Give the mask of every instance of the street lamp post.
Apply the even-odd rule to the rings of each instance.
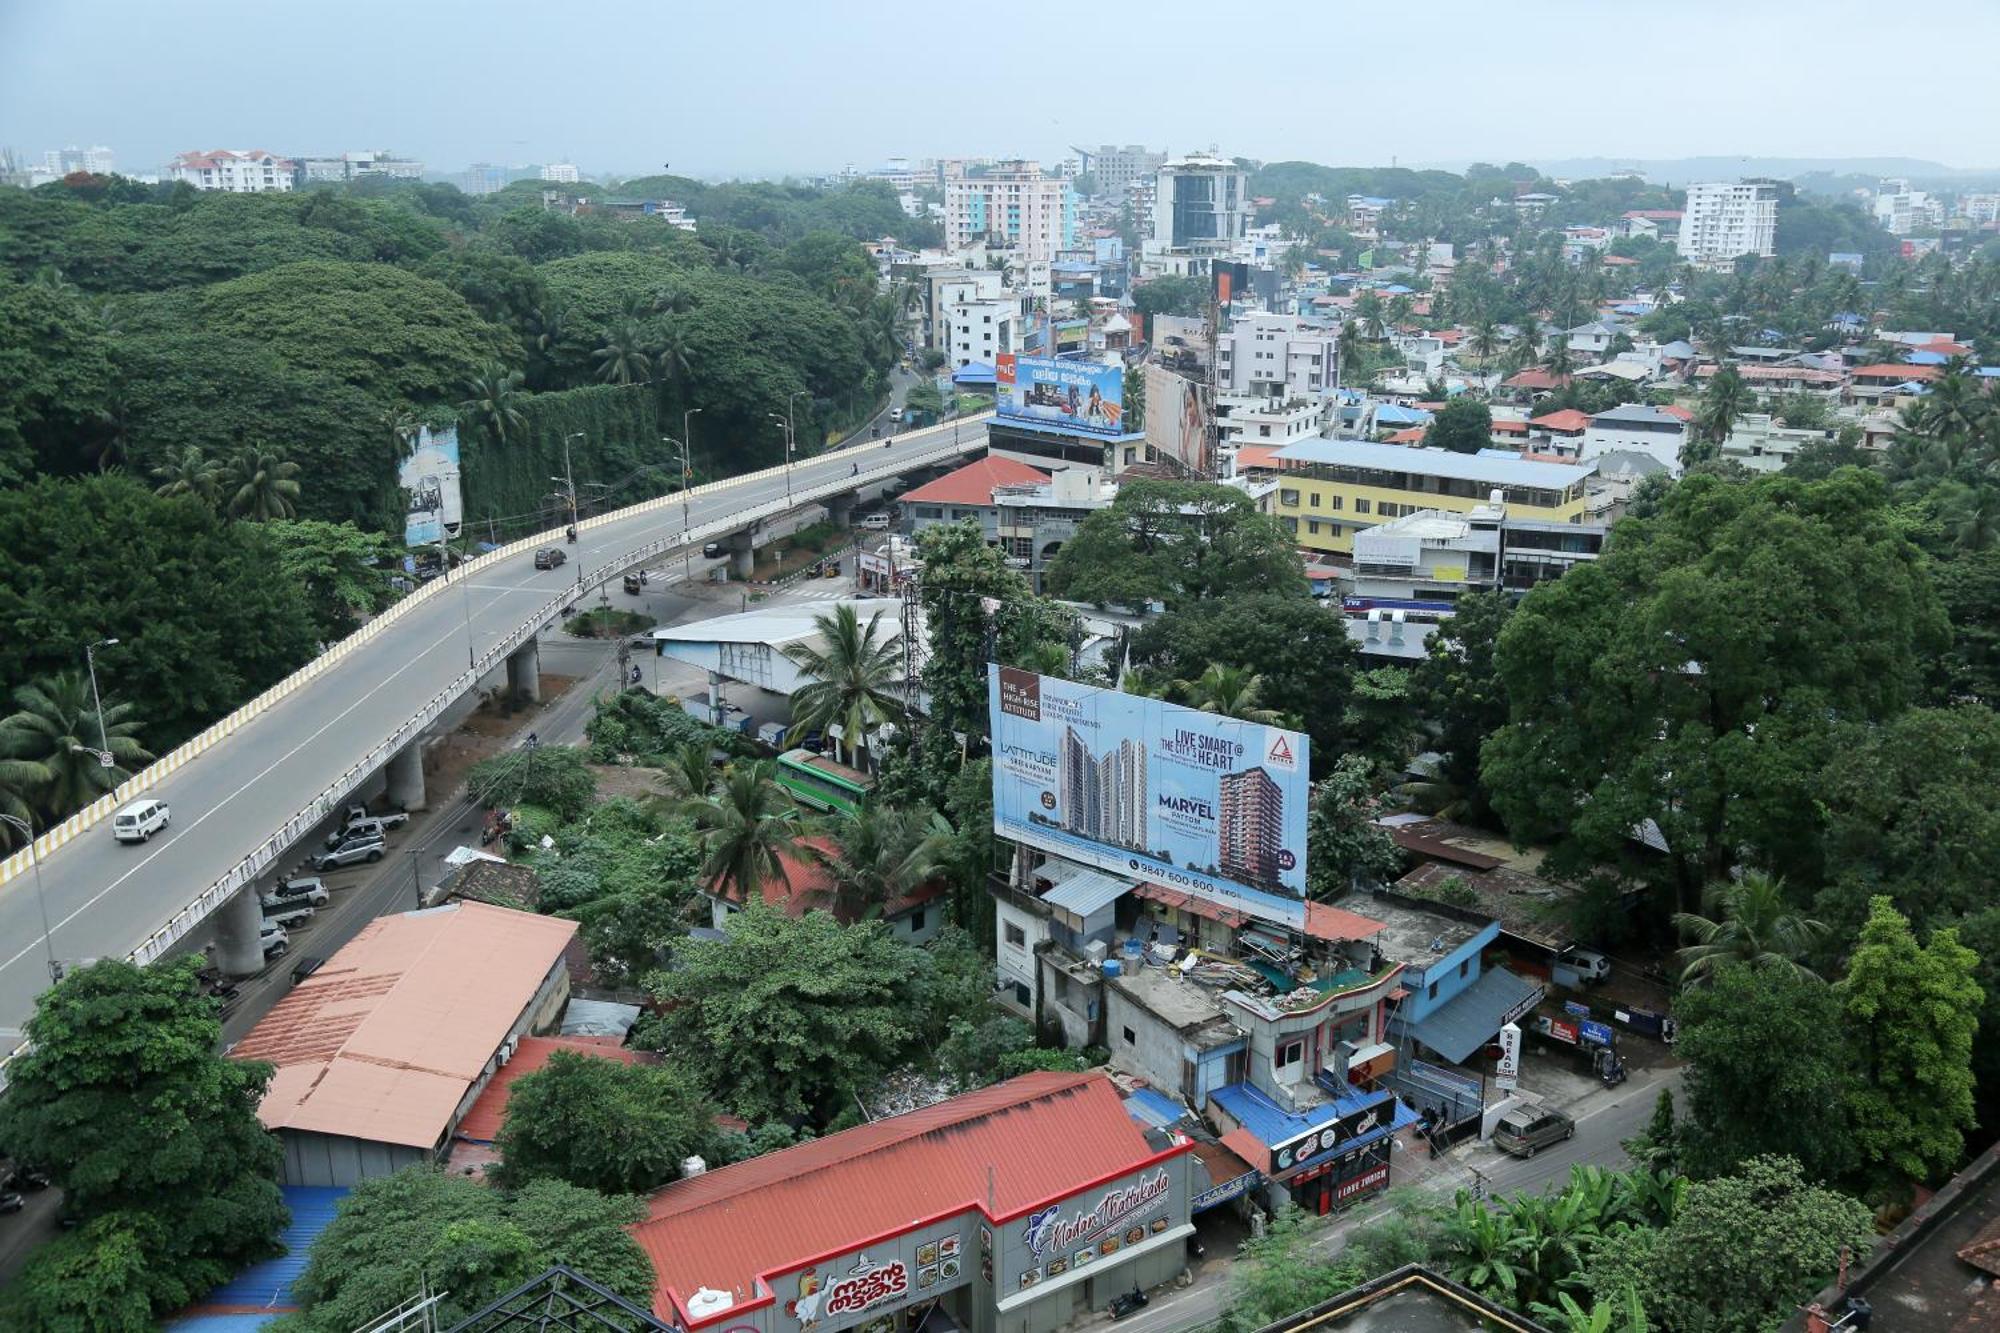
[[[120,641],[115,638],[107,638],[86,645],[86,660],[93,693],[93,702],[100,734],[100,748],[103,754],[109,755],[108,739],[94,665],[94,648],[101,646],[116,646]]]
[[[785,470],[786,498],[789,506],[792,499],[792,479],[793,437],[791,424],[788,418],[775,413],[766,414],[785,431]]]
[[[578,514],[576,492],[571,463],[570,441],[577,438],[585,438],[585,432],[575,432],[564,436],[564,456],[565,474],[561,479],[551,478],[563,482],[567,493],[569,510],[569,537],[574,540]]]
[[[682,472],[683,524],[684,582],[692,583],[690,532],[691,526],[690,506],[687,495],[690,472],[688,444],[684,441],[663,435],[662,442],[676,447]]]
[[[469,589],[466,579],[460,578],[462,612],[467,636],[468,668],[475,668],[477,660],[470,618]],[[449,582],[452,576],[452,570],[446,532],[440,520],[438,541],[443,577]],[[442,480],[456,482],[460,474],[452,471],[441,475]]]
[[[35,836],[32,827],[26,820],[0,812],[0,821],[19,830],[26,841],[42,925],[48,967],[52,985],[61,979],[61,970],[53,948],[51,931],[39,868],[39,857],[35,847]]]

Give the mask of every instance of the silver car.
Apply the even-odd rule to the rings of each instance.
[[[312,867],[321,872],[363,862],[377,862],[384,856],[385,844],[380,834],[351,838],[314,858]]]
[[[1532,1158],[1540,1148],[1572,1138],[1575,1132],[1575,1121],[1563,1112],[1555,1109],[1523,1106],[1507,1112],[1493,1129],[1492,1142],[1495,1147],[1511,1154],[1525,1158]]]

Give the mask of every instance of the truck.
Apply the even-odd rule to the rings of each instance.
[[[300,905],[316,908],[325,907],[330,900],[330,894],[323,880],[315,875],[289,879],[260,895],[260,902],[267,916],[280,907]]]
[[[327,837],[324,844],[330,850],[353,837],[369,832],[386,838],[386,833],[408,822],[409,814],[402,811],[387,811],[380,814],[372,814],[363,805],[349,805],[342,817],[341,822]]]
[[[315,909],[300,900],[275,907],[264,907],[264,922],[289,930],[298,928],[309,922],[314,915]]]

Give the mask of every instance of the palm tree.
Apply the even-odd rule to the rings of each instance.
[[[226,481],[231,492],[228,507],[230,515],[257,522],[294,517],[301,489],[296,477],[302,469],[265,445],[247,445],[232,459]]]
[[[1749,871],[1739,880],[1713,883],[1704,891],[1702,908],[1710,915],[1675,913],[1671,922],[1692,944],[1678,951],[1684,966],[1682,981],[1690,984],[1708,979],[1722,962],[1737,961],[1756,969],[1781,968],[1815,979],[1817,974],[1798,961],[1829,934],[1826,924],[1797,914],[1785,899],[1782,880],[1758,871]]]
[[[380,421],[383,442],[387,447],[391,462],[399,466],[409,455],[413,444],[424,426],[419,417],[406,406],[398,404],[390,407],[381,414]]]
[[[597,379],[607,383],[621,385],[643,382],[651,378],[652,366],[651,356],[645,346],[644,333],[638,321],[628,318],[620,321],[610,330],[603,345],[597,348],[593,354],[597,362]]]
[[[1037,640],[1014,653],[1008,665],[1046,676],[1063,677],[1068,675],[1072,668],[1070,651],[1064,643],[1048,640]]]
[[[1573,358],[1566,332],[1559,330],[1553,334],[1547,351],[1541,363],[1553,376],[1563,377],[1568,375],[1573,366]]]
[[[460,409],[485,430],[494,443],[505,443],[511,434],[524,426],[525,419],[517,404],[517,392],[525,382],[522,373],[495,362],[487,365],[470,383],[470,398],[460,403]]]
[[[863,627],[852,605],[843,603],[815,618],[815,640],[786,647],[785,654],[810,683],[794,691],[791,702],[794,726],[829,731],[835,723],[842,729],[836,752],[845,749],[860,766],[869,748],[869,736],[902,707],[903,701],[896,688],[903,683],[903,647],[900,635],[892,630],[882,637],[884,613],[877,611]]]
[[[20,710],[0,720],[0,755],[38,767],[45,775],[34,789],[34,800],[47,824],[59,821],[113,788],[133,769],[154,757],[137,740],[140,725],[130,705],[115,703],[104,709],[101,721],[93,705],[91,687],[82,672],[70,671],[17,688],[13,697]],[[99,745],[106,745],[114,766],[100,764]],[[17,780],[30,780],[35,775],[28,769],[16,769]]]
[[[1212,663],[1195,681],[1175,681],[1175,689],[1185,705],[1201,711],[1268,725],[1276,725],[1281,717],[1278,712],[1260,706],[1263,677],[1248,669]]]
[[[207,457],[199,446],[189,445],[152,470],[153,477],[160,482],[155,494],[165,497],[190,495],[214,507],[220,499],[221,470],[218,462]]]
[[[1734,423],[1752,407],[1753,395],[1734,365],[1722,365],[1710,380],[1703,394],[1695,420],[1696,433],[1703,442],[1718,450],[1732,436]]]
[[[698,740],[685,743],[668,753],[666,765],[660,770],[660,782],[667,795],[682,806],[690,802],[699,802],[705,797],[717,780],[718,774],[712,762],[712,751],[708,741]]]
[[[677,390],[684,389],[693,369],[693,359],[684,327],[677,321],[670,321],[664,327],[658,340],[658,351],[655,359],[659,378],[665,384]]]
[[[1473,330],[1468,343],[1468,350],[1479,359],[1482,370],[1488,366],[1500,350],[1501,340],[1497,322],[1490,315],[1481,318]]]
[[[1976,552],[1989,550],[2000,537],[2000,483],[1984,479],[1980,484],[1956,487],[1940,508],[1940,516],[1950,525],[1953,539],[1962,550]]]
[[[832,849],[806,848],[807,857],[824,867],[834,884],[835,914],[846,923],[879,917],[890,905],[915,893],[944,869],[955,833],[947,819],[927,808],[895,809],[870,805],[852,819],[838,821],[831,830]]]
[[[1353,317],[1359,323],[1362,336],[1372,339],[1383,337],[1382,324],[1384,309],[1380,293],[1371,288],[1362,292],[1353,305]]]
[[[1530,313],[1523,318],[1510,349],[1510,359],[1517,368],[1535,364],[1540,355],[1540,339],[1534,314]]]
[[[788,883],[781,856],[795,854],[802,830],[798,808],[777,781],[775,761],[761,760],[731,768],[704,799],[686,807],[700,834],[705,854],[701,874],[710,893],[749,902],[769,879]]]
[[[49,782],[51,775],[46,764],[33,760],[5,756],[6,733],[0,730],[0,813],[33,826],[38,822],[35,803],[37,795]],[[0,849],[10,849],[27,841],[13,825],[0,820]]]

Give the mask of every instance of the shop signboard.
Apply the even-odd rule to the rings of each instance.
[[[1386,1183],[1390,1169],[1386,1162],[1375,1166],[1360,1174],[1340,1183],[1335,1190],[1335,1202],[1344,1202]]]
[[[1122,398],[1124,375],[1123,366],[1039,356],[1001,356],[996,363],[997,412],[999,417],[1058,427],[1084,435],[1112,438],[1124,435]]]
[[[1122,1262],[1125,1253],[1186,1225],[1190,1213],[1189,1153],[1183,1152],[1159,1159],[1132,1172],[1020,1215],[995,1228],[995,1295],[1004,1300],[1049,1281],[1060,1281],[1079,1268],[1095,1263]]]
[[[912,1302],[932,1299],[972,1280],[966,1219],[959,1218],[914,1230],[828,1262],[815,1264],[774,1282],[784,1314],[803,1332],[816,1329],[829,1333],[890,1314]]]
[[[1504,1090],[1510,1090],[1518,1086],[1520,1069],[1521,1033],[1519,1026],[1510,1022],[1499,1028],[1498,1039],[1501,1053],[1495,1069],[1495,1082],[1497,1087]]]
[[[1584,1043],[1609,1047],[1614,1041],[1612,1029],[1606,1024],[1597,1021],[1585,1020],[1578,1025],[1581,1039]]]
[[[1253,1169],[1194,1195],[1190,1207],[1191,1213],[1198,1213],[1244,1195],[1263,1179],[1262,1173]]]
[[[1551,1018],[1547,1020],[1547,1034],[1556,1040],[1574,1045],[1579,1043],[1579,1030],[1576,1024],[1565,1020]]]
[[[1297,930],[1304,926],[1308,739],[1301,733],[1193,710],[1152,699],[995,665],[989,667],[989,709],[993,747],[994,831],[998,835],[1126,878],[1148,880]]]
[[[1272,1155],[1272,1169],[1281,1178],[1291,1169],[1305,1167],[1337,1150],[1346,1151],[1355,1140],[1393,1122],[1395,1106],[1394,1098],[1386,1098],[1372,1106],[1350,1113],[1331,1123],[1276,1145]]]

